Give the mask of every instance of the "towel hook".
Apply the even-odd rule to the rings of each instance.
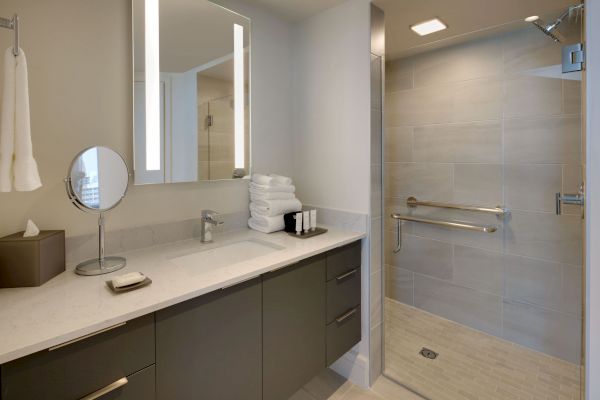
[[[19,41],[20,40],[19,35],[19,19],[18,14],[15,14],[12,19],[2,18],[0,16],[0,27],[1,27],[13,30],[14,32],[13,54],[15,57],[19,55],[19,50],[20,46]]]

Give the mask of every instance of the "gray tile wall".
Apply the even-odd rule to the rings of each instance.
[[[559,73],[561,47],[532,28],[520,30],[386,63],[386,110],[384,146],[384,172],[385,216],[392,212],[411,213],[439,219],[456,219],[498,225],[499,229],[495,234],[473,233],[418,224],[404,224],[403,251],[394,255],[395,225],[389,218],[385,218],[385,295],[396,300],[545,353],[576,363],[580,363],[582,262],[581,214],[577,207],[566,207],[566,215],[554,215],[554,193],[561,191],[576,192],[581,179],[581,104],[580,81],[567,79]],[[422,207],[413,211],[406,209],[405,202],[409,196],[430,200],[509,207],[513,214],[504,222],[492,216]],[[571,34],[570,41],[579,41],[578,34]]]

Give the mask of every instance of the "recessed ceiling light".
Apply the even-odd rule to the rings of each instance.
[[[534,16],[530,16],[526,18],[525,19],[526,22],[533,22],[539,20],[540,17],[536,15],[532,15]]]
[[[436,18],[426,21],[410,26],[411,29],[416,33],[421,36],[423,36],[437,32],[442,30],[447,29],[447,25],[437,18]]]

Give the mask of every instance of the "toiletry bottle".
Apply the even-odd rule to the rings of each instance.
[[[304,211],[303,214],[303,225],[304,233],[308,233],[308,232],[310,228],[310,215],[309,211]]]
[[[296,232],[296,235],[301,235],[302,231],[303,221],[303,213],[301,212],[299,212],[295,214],[295,220],[296,224],[295,228]]]
[[[317,226],[317,210],[315,209],[311,210],[310,211],[310,220],[311,230],[314,231],[316,230]]]

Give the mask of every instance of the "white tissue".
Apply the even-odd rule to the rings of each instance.
[[[28,220],[25,232],[24,231],[23,237],[33,237],[39,235],[40,231],[38,227],[36,225],[32,220]]]

